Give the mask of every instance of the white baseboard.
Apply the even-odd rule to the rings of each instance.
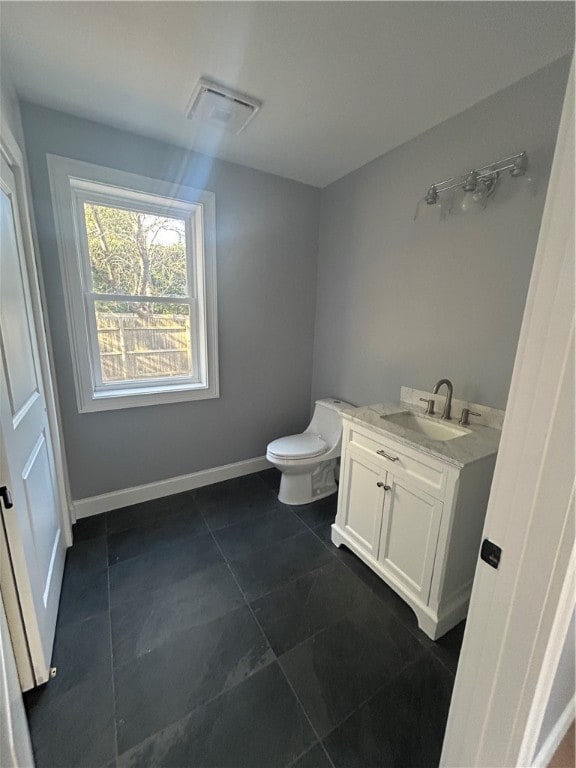
[[[551,730],[534,760],[532,764],[532,768],[546,768],[560,745],[575,717],[575,698],[573,697],[568,703],[566,707]]]
[[[72,503],[76,520],[109,511],[190,490],[237,477],[254,473],[267,469],[271,466],[264,456],[255,458],[171,478],[152,483],[119,490],[91,497],[75,500]]]

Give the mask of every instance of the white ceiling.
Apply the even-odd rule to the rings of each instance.
[[[552,2],[190,2],[1,2],[1,52],[17,91],[21,98],[191,148],[205,153],[322,187],[572,50],[574,34],[574,3]],[[203,74],[263,100],[263,108],[241,135],[220,134],[185,119],[185,110],[196,82]]]

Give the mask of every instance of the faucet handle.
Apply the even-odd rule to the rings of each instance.
[[[463,408],[459,423],[464,426],[469,425],[469,415],[480,417],[482,414],[475,412],[470,411],[468,408]]]
[[[427,403],[426,414],[429,415],[434,415],[434,410],[435,402],[433,398],[429,399],[425,398],[420,398],[419,397],[420,401]]]

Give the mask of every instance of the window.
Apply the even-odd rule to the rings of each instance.
[[[138,406],[218,396],[216,322],[214,194],[54,156],[49,156],[49,170],[62,269],[79,412],[84,412]]]

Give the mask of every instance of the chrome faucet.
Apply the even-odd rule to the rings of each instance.
[[[432,393],[437,394],[439,389],[442,385],[446,384],[447,388],[447,392],[444,409],[441,418],[447,420],[451,420],[451,407],[453,391],[453,386],[450,380],[444,378],[438,381],[434,386]]]

